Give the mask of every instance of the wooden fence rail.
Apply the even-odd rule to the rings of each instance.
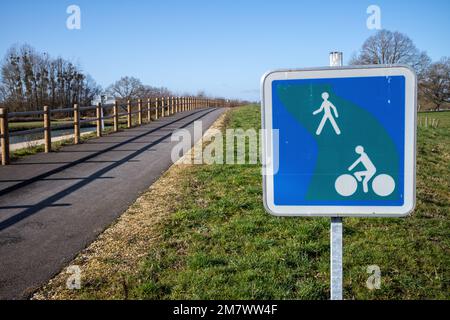
[[[137,114],[136,125],[140,125],[181,112],[210,107],[224,107],[228,106],[226,101],[222,99],[206,99],[191,97],[159,97],[157,98],[138,99],[137,101],[127,101],[125,106],[126,112],[120,112],[121,105],[116,101],[113,105],[106,105],[98,104],[94,106],[81,107],[76,104],[72,108],[51,109],[45,105],[41,111],[19,112],[9,112],[7,108],[0,108],[0,125],[1,165],[8,165],[10,162],[10,137],[24,135],[32,133],[44,133],[44,149],[46,153],[51,152],[52,134],[52,119],[52,114],[59,113],[69,113],[73,115],[74,143],[78,145],[81,141],[81,123],[95,123],[97,136],[101,137],[104,129],[103,124],[104,120],[109,119],[113,119],[112,131],[116,132],[119,131],[119,125],[120,117],[126,117],[126,124],[127,128],[133,127],[133,116]],[[10,131],[9,124],[9,119],[24,116],[42,116],[43,128],[17,131]],[[82,118],[82,112],[95,112],[95,118],[89,117]],[[105,111],[111,109],[113,111],[108,115]],[[144,122],[144,114],[146,115]]]

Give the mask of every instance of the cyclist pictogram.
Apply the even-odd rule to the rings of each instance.
[[[357,146],[354,151],[361,156],[348,168],[348,171],[353,171],[361,163],[365,170],[355,172],[352,174],[344,174],[338,177],[335,182],[335,189],[341,196],[348,197],[356,193],[358,186],[358,182],[362,184],[364,193],[369,193],[369,182],[372,180],[372,185],[371,185],[373,192],[379,196],[384,197],[388,196],[393,193],[395,186],[395,180],[389,175],[385,174],[381,174],[372,179],[376,174],[377,170],[375,166],[365,151],[363,146]]]

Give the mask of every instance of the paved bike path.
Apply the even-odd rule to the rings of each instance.
[[[155,121],[149,124],[116,133],[77,145],[63,147],[59,152],[29,156],[5,167],[0,167],[0,299],[25,299],[36,289],[56,274],[132,204],[141,192],[147,189],[171,164],[171,149],[177,143],[170,141],[171,134],[177,129],[184,128],[193,133],[194,121],[201,120],[204,132],[225,110],[209,108],[181,113]]]

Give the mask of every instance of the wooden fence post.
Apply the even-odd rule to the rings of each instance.
[[[141,125],[142,125],[142,99],[138,99],[138,124]]]
[[[114,128],[114,132],[118,132],[119,130],[119,115],[118,102],[116,101],[114,102],[113,111],[113,121],[114,125],[113,126]]]
[[[127,102],[127,128],[131,128],[132,124],[132,120],[131,107],[131,102],[129,99]]]
[[[151,121],[151,100],[149,97],[147,100],[147,118],[149,124]]]
[[[166,104],[167,108],[167,116],[170,116],[170,97],[166,97],[166,102],[167,100]]]
[[[1,143],[1,164],[3,165],[7,165],[10,163],[9,148],[9,138],[8,117],[8,109],[6,108],[0,108],[0,131],[1,139],[0,137]]]
[[[51,121],[50,110],[48,106],[44,106],[44,142],[45,146],[44,150],[46,154],[47,153],[51,152]]]
[[[163,97],[161,97],[161,117],[164,117],[164,110],[165,98]]]
[[[97,103],[96,110],[96,125],[97,137],[101,137],[102,136],[102,132],[101,121],[102,119],[101,114],[101,110],[102,106],[101,103]]]
[[[73,117],[74,127],[74,144],[79,144],[80,142],[80,111],[78,105],[79,104],[74,104],[74,113]]]
[[[177,112],[177,101],[178,97],[174,97],[173,100],[174,98],[173,102],[174,100],[174,108],[173,106],[174,114],[178,113]]]
[[[171,97],[167,97],[167,115],[170,116],[171,114]]]
[[[181,98],[177,97],[176,98],[176,99],[175,113],[177,113],[179,112],[179,99]]]
[[[173,115],[174,113],[174,97],[172,97],[174,96],[170,97],[170,114]]]

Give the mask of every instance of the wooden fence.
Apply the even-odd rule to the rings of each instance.
[[[109,119],[113,119],[113,132],[119,131],[119,121],[120,117],[126,117],[126,124],[127,128],[133,127],[133,117],[136,125],[140,125],[165,117],[181,112],[210,107],[224,107],[228,104],[222,99],[203,99],[192,97],[160,97],[158,98],[139,99],[135,101],[128,101],[123,105],[116,101],[113,105],[103,105],[99,103],[95,106],[91,106],[83,107],[76,105],[70,108],[51,109],[45,105],[42,110],[25,112],[8,112],[8,108],[0,108],[0,130],[1,152],[1,165],[8,165],[10,162],[10,137],[44,132],[44,149],[46,153],[51,152],[52,135],[52,131],[62,127],[67,128],[67,125],[59,126],[51,126],[52,120],[58,120],[51,117],[55,114],[68,113],[73,114],[74,144],[80,144],[81,123],[96,123],[96,134],[98,137],[102,136],[102,120]],[[8,124],[8,119],[16,117],[40,117],[44,127],[40,128],[18,131],[11,131]],[[82,113],[95,113],[95,117],[82,117]],[[127,110],[121,113],[120,107]]]

